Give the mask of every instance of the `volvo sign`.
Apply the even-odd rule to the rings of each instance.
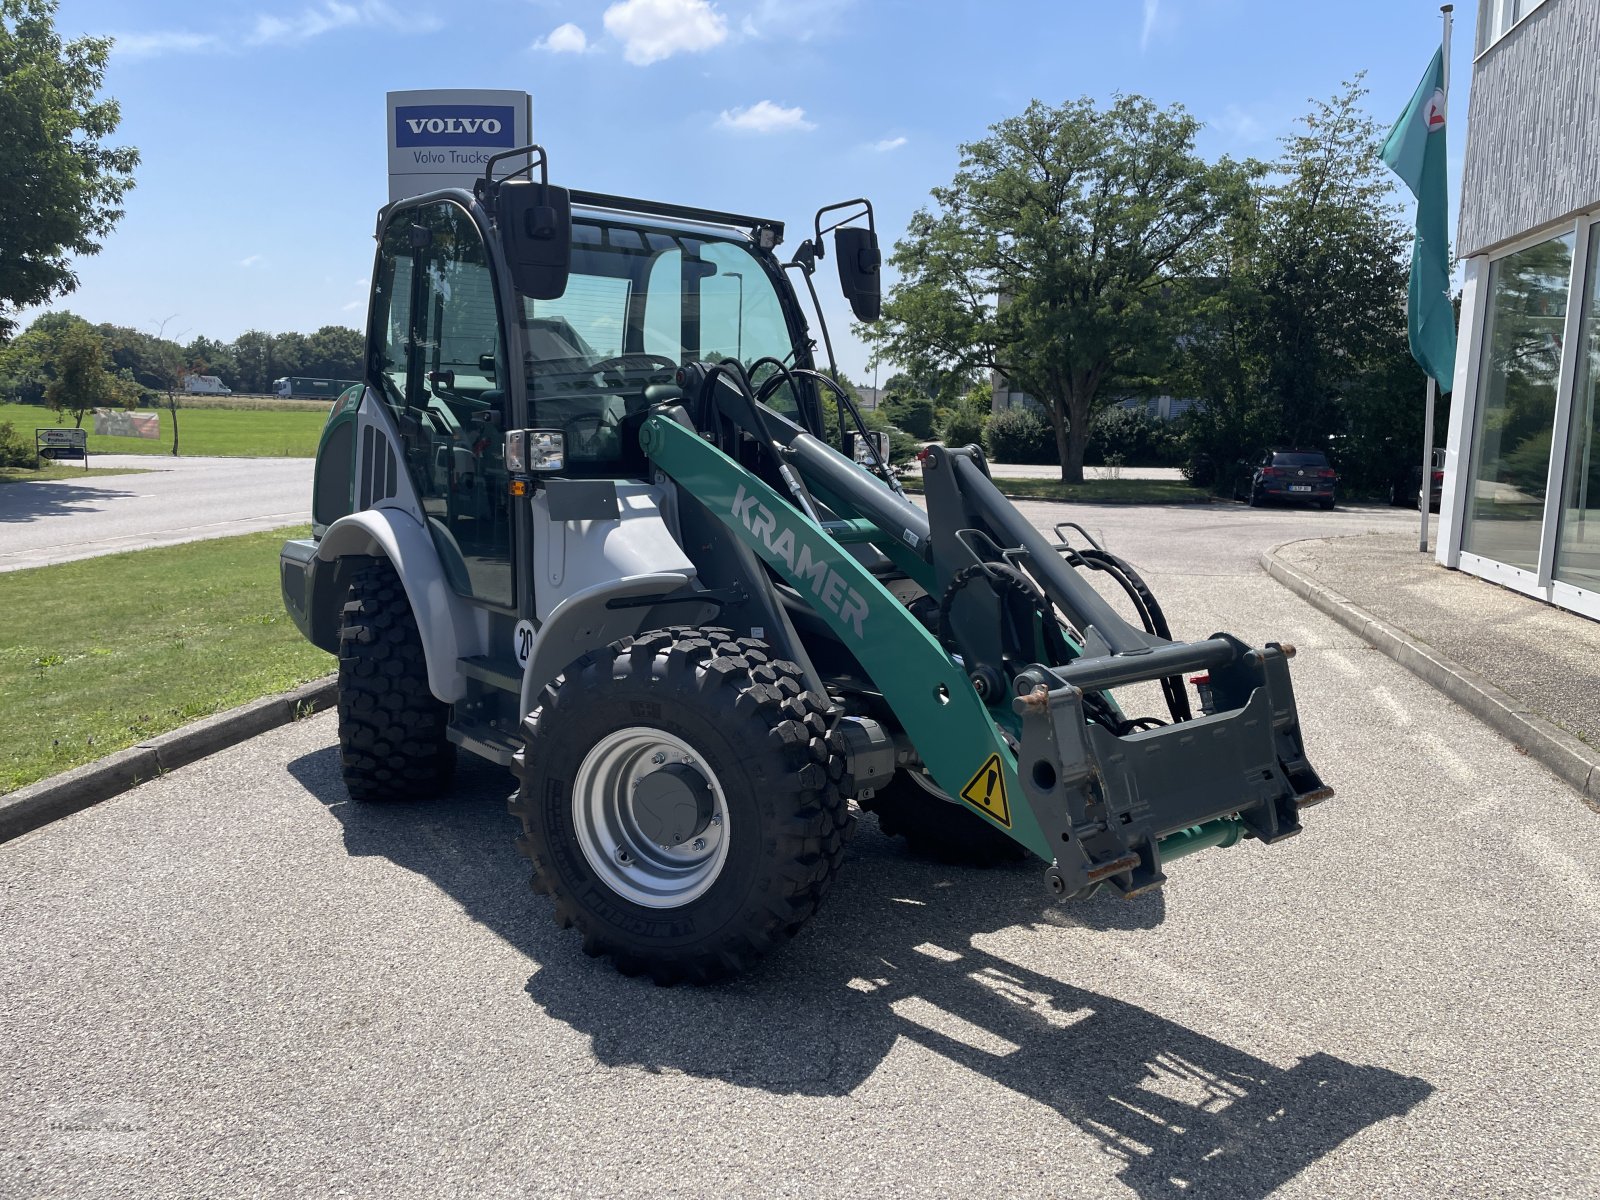
[[[388,92],[389,201],[445,187],[471,187],[473,180],[482,177],[485,162],[494,155],[532,142],[531,96],[525,92],[471,89]]]

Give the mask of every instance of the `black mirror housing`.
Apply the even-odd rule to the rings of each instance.
[[[495,217],[505,254],[517,291],[533,299],[555,299],[564,294],[570,272],[571,246],[571,194],[564,188],[529,181],[505,180],[495,188]]]
[[[842,291],[857,319],[864,321],[876,321],[881,314],[881,258],[875,230],[858,226],[842,226],[835,231],[835,252]]]

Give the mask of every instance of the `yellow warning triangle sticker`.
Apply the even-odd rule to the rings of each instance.
[[[992,754],[961,791],[961,798],[1008,829],[1011,827],[1011,817],[1004,775],[998,754]]]

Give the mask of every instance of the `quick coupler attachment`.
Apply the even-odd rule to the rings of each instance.
[[[1057,852],[1046,878],[1051,891],[1064,897],[1085,894],[1106,883],[1129,897],[1164,882],[1163,861],[1251,837],[1272,845],[1300,832],[1299,809],[1331,795],[1305,757],[1287,661],[1293,649],[1273,644],[1257,650],[1224,633],[1202,642],[1166,645],[1147,652],[1080,659],[1061,668],[1033,665],[1022,675],[1035,685],[1012,702],[1022,725],[1017,769],[1026,801]],[[1084,693],[1160,678],[1188,669],[1208,671],[1209,711],[1193,719],[1118,736],[1086,715]]]

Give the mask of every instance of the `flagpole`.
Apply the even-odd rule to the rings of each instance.
[[[1429,547],[1429,504],[1431,495],[1433,444],[1437,382],[1430,373],[1427,380],[1424,439],[1418,501],[1420,521],[1419,550],[1425,554]],[[1447,119],[1449,107],[1450,62],[1453,15],[1453,4],[1443,4],[1440,9],[1443,22],[1442,63],[1442,79]]]

